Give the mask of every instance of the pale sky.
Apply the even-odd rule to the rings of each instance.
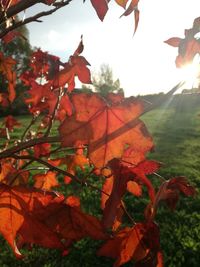
[[[180,72],[175,66],[175,60],[177,53],[177,49],[165,44],[164,41],[172,37],[184,37],[184,29],[191,28],[195,18],[200,16],[200,0],[140,0],[139,6],[140,14],[140,19],[138,29],[133,38],[134,26],[134,13],[127,17],[118,18],[124,11],[112,0],[110,4],[110,8],[103,22],[99,20],[89,0],[84,5],[82,0],[73,0],[70,4],[58,12],[43,19],[43,23],[33,23],[28,26],[30,33],[30,40],[31,44],[60,57],[63,62],[67,61],[70,54],[74,52],[80,40],[82,33],[85,47],[83,54],[91,65],[91,71],[97,72],[102,63],[109,64],[112,69],[115,78],[119,78],[121,85],[125,92],[126,96],[135,95],[142,95],[152,93],[167,92],[182,79]],[[40,11],[43,6],[39,5],[38,7],[34,7],[31,13]]]

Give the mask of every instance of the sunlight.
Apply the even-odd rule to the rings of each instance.
[[[186,65],[180,69],[181,73],[181,77],[185,82],[185,86],[187,89],[191,89],[197,87],[199,82],[200,68],[200,56],[198,53],[194,58],[192,63]]]

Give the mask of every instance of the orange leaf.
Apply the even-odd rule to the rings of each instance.
[[[13,58],[9,57],[4,57],[3,53],[1,51],[0,54],[0,71],[6,78],[8,82],[8,90],[9,94],[8,98],[12,103],[15,98],[16,94],[15,92],[16,74],[13,70],[13,66],[17,63],[16,62]]]
[[[73,241],[82,239],[84,237],[90,237],[94,239],[103,239],[107,238],[107,236],[104,232],[100,222],[97,218],[88,214],[83,213],[80,209],[80,207],[74,207],[76,206],[71,207],[67,205],[64,205],[66,206],[56,208],[56,216],[53,214],[49,214],[47,218],[46,219],[46,223],[51,229],[59,234],[63,238],[68,240],[69,239]]]
[[[141,224],[136,224],[133,228],[129,228],[127,227],[120,231],[115,235],[113,239],[108,240],[100,249],[97,254],[99,256],[105,256],[113,258],[117,259],[116,260],[114,264],[114,267],[118,267],[134,258],[134,255],[137,250],[144,250],[143,257],[145,257],[146,253],[146,249],[142,247],[141,242],[141,241],[143,237],[143,233],[141,232],[141,228],[142,228]]]
[[[68,198],[67,196],[66,203],[66,204],[70,206],[71,207],[80,207],[80,198],[79,198],[75,196],[69,196]]]
[[[127,5],[128,0],[115,0],[116,3],[125,9],[126,7],[126,3]]]
[[[19,186],[15,187],[11,187],[1,184],[0,187],[0,231],[9,244],[16,256],[17,257],[23,257],[19,251],[16,244],[15,239],[18,233],[23,236],[23,239],[26,240],[31,241],[31,243],[35,243],[32,237],[36,237],[41,240],[45,241],[45,246],[55,248],[63,248],[61,243],[55,234],[44,225],[37,220],[34,215],[34,211],[37,210],[37,212],[55,198],[55,194],[44,194],[44,192],[40,192],[33,189],[29,189]]]
[[[141,186],[137,183],[133,181],[128,181],[127,186],[127,190],[134,195],[139,197],[140,196],[142,195],[142,190]]]
[[[117,102],[112,103],[112,99],[110,99],[111,103],[109,103],[96,94],[77,94],[72,96],[72,103],[74,104],[76,111],[76,116],[71,117],[66,119],[60,127],[59,130],[61,137],[62,146],[71,146],[76,145],[78,141],[81,144],[88,144],[88,148],[89,158],[98,169],[106,165],[108,161],[115,157],[118,158],[122,157],[123,152],[128,145],[134,149],[139,151],[140,155],[144,157],[144,150],[147,151],[151,149],[153,145],[152,140],[146,129],[144,124],[138,119],[143,110],[143,106],[141,102],[132,97],[116,103]]]
[[[118,267],[127,262],[133,259],[135,263],[136,262],[134,266],[141,267],[156,267],[156,265],[145,265],[145,262],[149,261],[150,263],[157,262],[157,253],[160,252],[159,235],[159,230],[156,224],[152,223],[148,224],[142,223],[137,223],[134,227],[130,228],[127,227],[116,233],[113,238],[109,240],[102,246],[98,252],[98,256],[105,256],[110,257],[116,259],[115,264],[114,262],[114,267]]]
[[[52,187],[58,187],[59,185],[59,184],[56,177],[56,173],[51,171],[49,171],[45,174],[37,174],[33,176],[34,181],[35,179],[34,187],[41,189],[47,190],[51,190]]]

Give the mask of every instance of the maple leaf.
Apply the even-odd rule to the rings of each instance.
[[[5,160],[1,160],[0,169],[1,169],[0,174],[0,182],[8,185],[12,184],[13,186],[16,185],[23,185],[27,184],[29,177],[29,172],[24,170],[16,169],[14,168],[14,164],[13,160],[7,159],[3,159]]]
[[[72,199],[67,202],[71,205],[63,204],[61,208],[59,203],[57,207],[53,206],[54,212],[49,213],[47,211],[45,222],[52,230],[56,232],[64,239],[74,241],[80,240],[84,237],[90,237],[97,240],[99,239],[102,240],[107,239],[107,234],[105,234],[101,224],[99,220],[92,215],[86,214],[81,211],[79,206],[73,204]],[[55,211],[56,216],[54,215]]]
[[[66,201],[65,201],[67,205],[69,205],[71,207],[80,207],[80,198],[79,198],[75,196],[70,196],[68,197],[67,197]]]
[[[56,118],[62,122],[66,117],[67,115],[70,116],[72,115],[72,104],[68,96],[69,95],[64,95],[61,99],[58,111],[57,110]]]
[[[155,198],[155,192],[153,186],[151,182],[147,177],[146,175],[151,174],[155,172],[160,168],[161,164],[162,163],[154,161],[148,160],[147,160],[140,162],[137,166],[133,167],[130,167],[129,170],[130,173],[134,174],[134,180],[139,183],[145,184],[148,190],[149,196],[152,202],[154,202]]]
[[[175,177],[168,180],[162,184],[156,196],[156,198],[153,206],[154,210],[156,209],[160,201],[162,200],[166,201],[167,205],[173,210],[175,209],[179,198],[179,194],[180,192],[187,196],[193,196],[197,193],[196,192],[195,188],[188,183],[186,178],[181,176],[179,177]]]
[[[51,171],[49,171],[45,174],[37,174],[33,176],[34,182],[35,180],[34,187],[45,190],[51,190],[52,187],[58,187],[59,185],[59,184],[56,177],[56,173]]]
[[[108,10],[108,4],[106,0],[91,0],[92,5],[94,8],[100,20],[103,21],[104,18]]]
[[[107,228],[112,226],[121,203],[121,200],[126,191],[128,187],[131,188],[129,182],[133,182],[133,179],[139,183],[146,185],[148,190],[149,195],[152,202],[153,203],[155,199],[155,193],[154,188],[152,184],[146,175],[154,172],[160,167],[160,163],[153,161],[149,161],[147,160],[140,163],[135,167],[123,165],[123,162],[121,162],[117,159],[114,159],[109,162],[109,165],[112,170],[113,177],[108,178],[103,186],[103,191],[107,193],[107,195],[102,197],[102,202],[103,206],[105,205],[103,216],[103,225]],[[136,182],[133,189],[133,183],[131,189],[131,190],[137,189],[136,195],[141,194],[141,189]]]
[[[34,146],[34,155],[37,159],[38,158],[41,156],[48,156],[50,152],[51,144],[47,143],[42,143],[44,144],[39,144]]]
[[[46,206],[49,202],[55,198],[55,194],[50,193],[46,194],[40,191],[40,192],[33,189],[29,189],[19,186],[15,187],[11,187],[1,184],[0,187],[0,231],[10,246],[17,257],[23,257],[19,251],[15,241],[17,234],[23,235],[23,239],[32,243],[43,245],[50,248],[58,248],[63,249],[63,246],[59,240],[56,234],[49,229],[33,216],[34,208],[40,210],[40,208]],[[35,237],[38,240],[34,240]]]
[[[53,81],[52,84],[54,88],[62,87],[68,84],[68,92],[70,92],[74,89],[75,85],[75,81],[74,80],[76,76],[77,76],[82,83],[91,83],[90,70],[86,67],[89,65],[90,65],[86,59],[82,56],[71,56],[69,60],[69,62],[65,63],[65,65],[63,69],[55,76]]]
[[[199,53],[200,53],[200,45],[199,41],[193,38],[187,42],[185,42],[183,47],[179,53],[179,54],[176,59],[176,66],[179,68],[183,66],[184,65],[188,64],[192,62],[195,55]]]
[[[72,174],[75,175],[76,171],[76,168],[79,167],[83,170],[85,169],[85,166],[89,164],[89,162],[87,158],[83,155],[79,154],[74,154],[76,155],[70,155],[65,158],[64,162],[67,166],[67,171]]]
[[[11,31],[7,33],[2,39],[3,41],[6,45],[12,41],[17,37],[21,37],[25,40],[28,40],[18,31]]]
[[[3,124],[4,124],[6,128],[10,131],[13,131],[14,127],[20,127],[21,125],[21,123],[15,119],[12,115],[10,115],[4,118],[4,120]]]
[[[72,95],[72,102],[76,110],[76,114],[70,118],[66,118],[59,128],[62,146],[76,146],[78,141],[79,144],[88,144],[88,157],[97,168],[100,168],[106,165],[108,161],[115,157],[120,159],[127,146],[139,151],[141,155],[144,154],[143,150],[148,151],[153,147],[152,139],[146,129],[144,124],[137,118],[143,113],[143,106],[141,102],[132,97],[119,102],[112,102],[112,99],[106,101],[97,94],[86,94],[82,93]],[[140,146],[143,148],[140,152]]]
[[[140,263],[144,258],[144,261],[156,253],[160,251],[159,236],[159,230],[156,224],[152,223],[148,224],[142,223],[138,223],[132,228],[127,227],[121,230],[115,234],[113,238],[108,240],[99,250],[97,253],[98,256],[105,256],[110,257],[116,259],[115,264],[114,262],[114,267],[118,267],[127,262],[133,259],[136,263]],[[155,259],[150,259],[153,260]]]
[[[8,98],[10,102],[13,102],[16,96],[15,88],[16,78],[16,74],[13,70],[13,66],[16,65],[16,61],[13,58],[9,57],[5,57],[1,51],[0,54],[0,71],[6,78],[8,82],[8,94],[9,92]]]
[[[0,182],[3,183],[7,184],[9,180],[9,178],[8,177],[17,171],[15,169],[13,166],[13,163],[9,160],[1,160],[0,171]]]

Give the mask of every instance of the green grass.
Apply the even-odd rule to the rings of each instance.
[[[160,107],[144,115],[142,118],[153,137],[155,145],[154,152],[150,153],[147,157],[163,162],[163,166],[158,173],[167,179],[175,176],[184,175],[197,189],[197,193],[200,183],[200,96],[196,95],[180,95],[175,97],[169,102],[164,104]],[[165,256],[166,267],[199,267],[200,257],[199,251],[200,249],[200,216],[199,212],[200,208],[200,198],[198,193],[194,199],[181,197],[175,212],[170,212],[164,205],[160,209],[156,219],[160,226],[161,234],[161,243]],[[99,248],[101,242],[96,242],[86,239],[77,243],[71,250],[70,254],[66,257],[62,257],[59,251],[35,248],[31,251],[26,251],[27,257],[20,262],[15,259],[7,245],[2,241],[1,249],[0,266],[40,266],[51,267],[58,266],[89,267],[94,265],[112,267],[113,260],[95,256],[95,251]],[[96,192],[85,188],[80,193],[87,211],[96,215],[100,215],[99,203],[100,195]],[[143,217],[143,209],[147,203],[147,199],[135,198],[129,195],[126,199],[128,209],[135,219],[140,221]],[[19,139],[24,127],[15,130],[11,136],[14,139]],[[25,116],[19,118],[25,128],[29,120],[29,117]],[[155,177],[151,177],[154,183],[159,184],[160,180]],[[56,127],[52,130],[52,135],[57,135]],[[69,187],[69,189],[61,188],[69,193],[73,189]],[[80,191],[79,186],[76,186],[76,192]],[[132,264],[127,264],[126,266],[132,266]]]

